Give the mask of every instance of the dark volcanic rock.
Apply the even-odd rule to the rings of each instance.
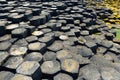
[[[0,50],[3,51],[8,50],[12,44],[10,42],[6,41],[5,42],[1,42],[0,45]]]
[[[1,71],[0,74],[0,79],[3,80],[9,80],[15,75],[13,73],[6,71]]]
[[[39,80],[41,78],[41,74],[40,67],[39,63],[35,61],[26,61],[22,63],[17,69],[17,73],[25,75],[27,75],[31,76],[33,80]]]
[[[61,73],[57,74],[54,78],[54,80],[73,80],[73,78],[72,77],[68,75],[63,73]]]
[[[73,74],[76,73],[78,73],[79,69],[79,64],[76,60],[72,59],[65,59],[61,61],[61,66],[62,70]]]
[[[47,74],[48,74],[52,75],[60,71],[60,63],[57,61],[46,61],[41,65],[41,69],[42,73]]]

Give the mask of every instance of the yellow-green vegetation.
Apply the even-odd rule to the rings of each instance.
[[[113,28],[113,27],[117,29],[114,29],[116,31],[116,37],[117,39],[120,40],[120,0],[102,0],[102,2],[92,2],[91,4],[95,4],[97,7],[101,7],[104,8],[105,7],[105,8],[111,9],[113,13],[111,16],[108,17],[109,17],[104,19],[104,21],[109,28]],[[91,0],[88,0],[91,1]],[[90,4],[90,3],[89,4]]]
[[[120,0],[103,0],[103,2],[104,6],[112,10],[113,12],[113,13],[109,18],[109,23],[118,24],[120,24]]]

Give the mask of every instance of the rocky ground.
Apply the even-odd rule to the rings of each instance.
[[[28,1],[30,0],[21,0],[19,1],[0,1],[0,80],[120,80],[120,46],[118,41],[117,43],[115,39],[116,35],[116,32],[106,26],[106,24],[101,19],[109,16],[113,13],[111,10],[104,8],[98,8],[94,6],[94,9],[86,7],[86,3],[82,3],[82,0],[53,0],[55,1],[45,0],[40,1],[38,0],[34,1],[34,0]]]

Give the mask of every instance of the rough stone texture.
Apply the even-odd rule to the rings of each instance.
[[[100,76],[101,76],[99,72],[95,66],[93,65],[86,65],[85,67],[81,68],[79,73],[79,77],[83,78],[87,80],[101,80]]]
[[[26,61],[22,63],[17,69],[17,73],[25,75],[27,75],[31,76],[33,80],[39,80],[41,78],[41,74],[40,67],[39,63],[35,61]]]
[[[59,70],[60,72],[60,63],[57,61],[46,61],[41,65],[41,69],[42,73],[47,74],[52,74],[50,75],[57,73]]]
[[[0,45],[0,50],[3,51],[8,50],[12,44],[10,42],[6,41],[5,42],[1,42]]]
[[[0,54],[0,66],[4,61],[9,55],[8,52],[1,51]]]
[[[9,80],[15,75],[13,73],[6,71],[0,71],[0,79],[3,80]]]
[[[68,75],[63,73],[61,73],[57,74],[54,78],[54,80],[73,80],[73,78],[72,77]]]
[[[57,51],[61,50],[63,47],[63,45],[61,44],[62,43],[57,41],[55,42],[50,46],[48,48],[49,50],[57,52],[55,51]]]
[[[25,56],[24,60],[29,61],[36,61],[41,62],[42,61],[42,57],[43,57],[41,53],[37,52],[31,52],[33,53],[29,53],[29,54]]]
[[[12,47],[11,47],[9,52],[11,53],[9,54],[15,56],[20,55],[24,55],[27,51],[27,47],[24,47],[16,45],[12,45]]]
[[[23,62],[23,58],[21,57],[10,57],[4,65],[6,67],[11,69],[15,69]]]
[[[97,7],[95,3],[97,1],[91,1],[89,4],[88,0],[30,0],[7,0],[5,1],[0,1],[0,72],[0,80],[11,80],[10,77],[14,80],[120,80],[119,76],[120,70],[120,41],[116,39],[117,34],[114,29],[110,29],[102,19],[106,20],[106,21],[112,18],[114,20],[111,16],[113,11],[104,7]],[[114,27],[115,29],[119,30],[119,25],[109,25]],[[108,22],[113,24],[113,22],[109,21]]]
[[[65,60],[61,61],[61,66],[62,70],[63,70],[70,73],[78,73],[79,68],[79,64],[76,60],[72,59],[63,59]]]
[[[20,74],[15,74],[13,78],[10,80],[33,80],[31,77],[22,75]]]

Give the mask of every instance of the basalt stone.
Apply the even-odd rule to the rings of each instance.
[[[86,43],[86,39],[84,37],[80,36],[79,38],[78,36],[78,41],[75,43],[83,45]]]
[[[85,30],[83,31],[82,31],[79,33],[83,36],[88,36],[89,35],[89,31]]]
[[[118,61],[119,63],[119,60],[115,54],[111,52],[107,52],[104,56],[105,59],[111,61],[117,62]]]
[[[49,36],[54,38],[55,37],[55,33],[54,32],[51,32],[47,33],[43,36]]]
[[[34,61],[41,62],[43,57],[41,53],[37,52],[34,52],[30,53],[24,57],[24,60],[27,61]]]
[[[19,74],[15,74],[13,78],[10,80],[33,80],[31,77]]]
[[[59,31],[62,25],[61,23],[57,22],[56,25],[56,30]]]
[[[35,31],[35,26],[29,26],[31,25],[25,27],[27,30],[28,35],[29,35]]]
[[[46,61],[41,65],[41,69],[42,73],[50,75],[52,75],[60,71],[60,63],[57,61]]]
[[[13,73],[6,71],[0,71],[0,79],[3,80],[8,80],[13,79],[11,78],[15,75]]]
[[[31,34],[34,36],[41,37],[44,35],[44,32],[42,31],[35,31]]]
[[[24,39],[20,39],[13,44],[17,45],[24,46],[26,47],[28,44],[28,42],[23,38]]]
[[[8,50],[11,46],[12,44],[10,42],[6,41],[2,42],[0,44],[0,51],[4,51]]]
[[[45,25],[40,25],[39,27],[38,25],[38,30],[44,29],[48,27]]]
[[[82,46],[79,50],[79,54],[80,54],[84,57],[90,57],[94,55],[95,54],[91,51],[92,50],[86,47]]]
[[[17,71],[17,73],[24,75],[26,75],[31,76],[33,80],[37,80],[41,79],[41,75],[40,66],[38,62],[34,61],[26,61],[24,62],[18,67],[16,71]]]
[[[79,64],[76,60],[72,59],[65,59],[61,61],[61,69],[66,72],[73,74],[78,73],[79,69]]]
[[[41,32],[42,30],[45,34],[46,33],[52,32],[52,30],[48,28],[44,28],[46,29],[41,29]]]
[[[39,26],[40,24],[40,20],[39,16],[34,16],[34,17],[30,19],[30,24],[34,26]]]
[[[7,68],[11,69],[15,69],[23,62],[23,58],[21,57],[11,57],[9,58],[8,59],[6,63],[5,61],[5,64],[2,65],[5,66]]]
[[[54,42],[54,38],[49,36],[46,36],[39,38],[39,41],[42,43],[46,43],[47,47],[48,46]]]
[[[14,43],[19,39],[17,38],[12,38],[9,40],[8,41],[13,44]]]
[[[82,29],[86,29],[86,24],[85,23],[81,23],[80,26]]]
[[[6,28],[7,32],[9,33],[14,29],[19,28],[19,24],[9,24],[11,25],[7,25]]]
[[[58,39],[59,39],[59,36],[64,34],[64,33],[59,31],[55,31],[54,34],[55,34],[55,38]]]
[[[75,20],[74,22],[75,26],[79,26],[80,22],[80,20]]]
[[[111,33],[106,33],[105,35],[106,39],[110,40],[114,40],[113,39],[115,36]]]
[[[56,60],[56,54],[53,52],[47,51],[43,56],[44,61],[51,61]]]
[[[27,50],[28,50],[27,47],[25,47],[17,45],[12,45],[12,46],[9,51],[11,53],[9,54],[15,56],[22,55],[26,54]]]
[[[91,64],[92,65],[87,65],[81,68],[79,73],[79,77],[80,77],[86,80],[97,80],[95,79],[100,80],[101,80],[101,76],[98,70],[95,66]]]
[[[48,21],[52,18],[51,17],[50,13],[46,12],[41,12],[43,13],[41,14],[46,16],[46,21]]]
[[[63,41],[63,45],[65,49],[66,48],[70,46],[74,46],[74,41],[70,40],[65,40],[67,41]]]
[[[61,50],[57,52],[56,56],[58,60],[66,59],[69,58],[67,59],[72,58],[72,55],[70,51],[66,50]]]
[[[24,28],[17,28],[19,29],[15,29],[10,33],[12,33],[12,37],[15,38],[22,38],[27,36],[27,30]]]
[[[5,25],[4,25],[0,23],[0,36],[4,35],[5,33]]]
[[[2,51],[0,51],[0,65],[3,64],[6,59],[9,55],[8,52]]]
[[[38,51],[43,53],[44,52],[46,48],[46,44],[45,43],[35,42],[34,43],[30,43],[28,46],[28,49],[31,51]]]
[[[70,27],[66,26],[62,26],[64,27],[61,27],[61,31],[66,32],[70,31]]]
[[[107,79],[110,80],[110,79],[113,80],[111,79],[115,80],[119,80],[120,78],[119,74],[120,74],[118,71],[113,68],[105,67],[106,68],[102,68],[100,72],[101,74],[101,76],[103,80]]]
[[[42,11],[38,8],[34,9],[32,9],[33,15],[35,16],[40,14],[41,12]]]
[[[26,21],[30,20],[33,16],[32,12],[33,11],[29,10],[25,12],[25,19]]]
[[[114,45],[113,47],[108,50],[112,52],[115,54],[119,54],[120,52],[118,47],[117,49]]]
[[[0,42],[6,41],[10,39],[11,39],[11,35],[6,34],[6,35],[0,37]]]
[[[85,44],[88,48],[89,48],[95,53],[97,48],[97,44],[96,43],[87,41]]]
[[[76,54],[78,55],[73,55],[73,59],[77,60],[79,63],[79,64],[84,65],[86,64],[90,64],[90,60],[87,58],[82,57],[80,54]]]
[[[47,27],[53,30],[54,32],[56,29],[56,23],[49,23],[48,22]]]
[[[68,35],[69,37],[73,37],[76,36],[74,32],[70,31],[69,32],[65,32],[67,36]]]
[[[100,43],[102,44],[98,44],[104,47],[108,48],[108,49],[113,47],[113,44],[110,42],[105,40]]]
[[[40,21],[40,25],[41,25],[45,24],[47,20],[46,21],[46,16],[41,14],[40,15],[39,17]]]
[[[107,51],[107,49],[103,47],[98,47],[96,51],[96,53],[101,54],[105,54]]]
[[[73,80],[73,78],[69,75],[64,73],[61,73],[57,74],[55,77],[54,75],[54,80]]]
[[[67,22],[66,20],[59,20],[58,22],[62,24],[62,26],[64,26],[68,23]]]
[[[62,49],[63,47],[62,43],[59,41],[55,41],[52,45],[48,47],[48,50],[56,52]]]
[[[17,15],[10,17],[12,22],[17,23],[21,22],[23,20],[24,16],[23,14],[19,14],[21,15]]]
[[[96,65],[96,66],[100,68],[105,67],[113,67],[113,66],[112,62],[111,62],[107,60],[101,55],[96,55],[94,56],[90,59],[92,63]]]
[[[65,18],[67,22],[67,24],[72,23],[73,23],[73,19],[74,20],[71,16],[71,18]]]
[[[83,32],[78,29],[74,29],[76,28],[72,29],[71,30],[72,33],[73,31],[78,38],[80,36],[80,32]]]
[[[35,36],[29,36],[25,38],[29,43],[31,42],[35,42],[39,39]]]
[[[59,39],[65,41],[69,39],[70,38],[66,35],[61,35],[60,34]]]

